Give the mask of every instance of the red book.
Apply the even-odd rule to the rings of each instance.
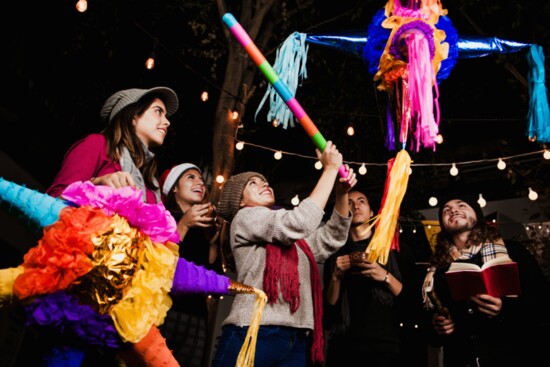
[[[495,297],[512,296],[518,296],[521,292],[517,263],[513,261],[507,256],[501,256],[494,259],[489,260],[480,267],[476,264],[457,262],[453,262],[448,270],[445,274],[451,293],[453,300],[464,300],[469,298],[478,294],[487,294]]]

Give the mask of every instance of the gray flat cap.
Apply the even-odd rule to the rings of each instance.
[[[119,112],[125,107],[136,102],[144,96],[150,93],[158,93],[164,96],[163,100],[165,104],[167,112],[167,116],[169,116],[176,112],[178,108],[178,101],[177,94],[172,89],[165,87],[155,87],[150,89],[128,89],[119,91],[110,96],[106,101],[103,106],[100,113],[102,119],[106,122],[110,123],[114,117]]]

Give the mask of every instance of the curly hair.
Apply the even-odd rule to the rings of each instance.
[[[441,231],[437,234],[434,252],[429,261],[431,265],[441,269],[446,268],[450,265],[453,260],[451,252],[451,247],[454,245],[452,235],[446,230],[442,226]],[[468,237],[467,242],[467,246],[477,244],[497,241],[502,239],[501,235],[494,226],[490,225],[484,221],[480,221],[475,224]]]

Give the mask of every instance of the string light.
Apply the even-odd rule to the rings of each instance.
[[[282,153],[281,151],[277,151],[274,153],[274,157],[276,160],[280,160],[282,157]]]
[[[238,151],[239,149],[239,151],[243,149],[244,147],[244,143],[242,141],[238,141],[240,142],[237,142],[235,146]]]
[[[459,169],[458,171],[457,164],[463,166],[473,164],[477,164],[491,162],[497,162],[497,166],[502,160],[505,165],[504,160],[511,160],[520,157],[524,157],[542,153],[545,159],[550,159],[550,150],[546,149],[536,151],[518,154],[510,156],[491,159],[485,159],[466,161],[455,162],[451,164],[450,174],[454,176],[458,175]],[[316,160],[314,167],[318,170],[322,169],[322,164],[316,157],[290,152],[278,150],[261,145],[250,143],[245,143],[254,147],[265,150],[270,150],[277,153],[297,156],[303,158]],[[366,165],[377,166],[382,166],[386,167],[388,163],[374,163],[350,161],[343,161],[343,163],[350,165],[359,165],[359,174],[363,174],[363,166],[365,174],[367,170]],[[448,163],[411,163],[408,173],[412,175],[412,167],[427,167],[448,166]],[[535,200],[538,198],[538,194],[530,189],[529,195],[531,200]],[[486,203],[485,199],[481,198],[482,202]],[[429,201],[433,199],[438,200],[433,196]],[[272,121],[275,122],[276,118]],[[533,199],[530,197],[536,197]],[[237,140],[236,135],[235,138]]]
[[[497,165],[497,168],[500,170],[504,170],[506,167],[506,163],[501,159],[503,158],[499,158]]]
[[[436,144],[442,144],[444,141],[444,139],[442,135],[441,134],[437,134],[435,140]]]
[[[533,201],[537,200],[538,196],[538,193],[534,191],[531,187],[529,187],[529,191],[528,198]]]
[[[367,169],[364,163],[360,166],[360,167],[358,171],[359,174],[361,175],[365,175],[367,173]]]
[[[233,120],[236,121],[239,117],[239,112],[235,110],[232,111],[232,115],[231,115]]]
[[[487,203],[485,199],[483,197],[481,193],[480,192],[477,202],[481,208],[485,207]]]
[[[347,128],[346,131],[346,132],[348,136],[352,136],[356,133],[355,132],[353,124],[350,123]]]
[[[200,97],[201,101],[205,102],[208,101],[209,97],[209,95],[208,90],[207,92],[206,90],[202,92]]]
[[[451,168],[450,170],[450,174],[453,176],[457,176],[459,171],[458,170],[458,169],[455,163],[453,163]]]
[[[219,184],[223,183],[225,180],[224,176],[222,175],[218,175],[216,178],[216,182]]]
[[[436,197],[430,197],[428,202],[430,206],[435,207],[437,205],[438,201]]]
[[[151,52],[145,63],[145,65],[146,69],[151,70],[155,67],[155,56],[156,56],[154,52]]]
[[[79,0],[76,5],[76,7],[77,11],[83,13],[87,11],[87,7],[88,5],[86,0]]]
[[[273,128],[274,126],[275,128],[278,127],[279,123],[278,119],[276,118],[275,117],[272,121]]]
[[[295,206],[296,206],[300,203],[300,199],[299,199],[298,195],[295,195],[291,200],[291,204]]]

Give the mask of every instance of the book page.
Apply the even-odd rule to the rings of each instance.
[[[508,263],[513,262],[508,255],[502,255],[492,259],[491,259],[486,262],[480,267],[476,264],[464,262],[455,262],[451,263],[449,270],[446,272],[461,271],[480,271],[489,267],[496,264]]]

